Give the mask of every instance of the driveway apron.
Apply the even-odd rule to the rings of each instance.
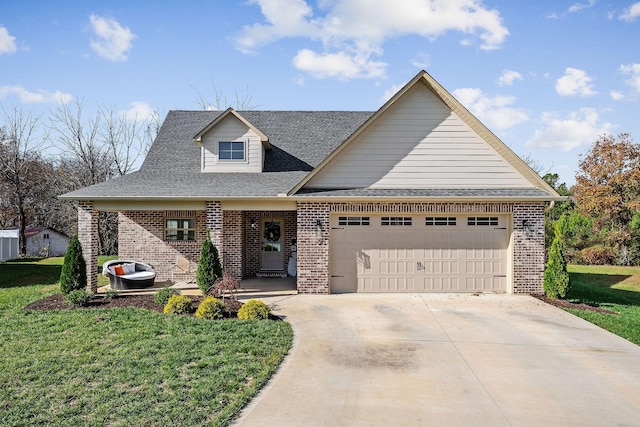
[[[271,299],[274,311],[292,324],[295,332],[294,346],[279,370],[261,392],[242,412],[235,424],[243,426],[413,426],[417,425],[452,426],[608,426],[640,426],[640,347],[565,312],[528,296],[500,295],[402,294],[347,294],[320,296],[300,295]]]

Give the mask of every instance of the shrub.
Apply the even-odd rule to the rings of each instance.
[[[220,300],[216,298],[211,296],[207,296],[200,304],[196,310],[195,317],[203,319],[222,319],[225,315],[225,307],[224,303]]]
[[[237,291],[239,287],[238,281],[226,272],[224,272],[222,277],[218,278],[213,286],[208,290],[208,294],[217,298],[220,298],[224,303],[226,298],[227,299],[232,302],[237,301]]]
[[[213,244],[208,233],[207,236],[203,243],[201,249],[196,278],[197,285],[205,295],[211,287],[212,287],[218,278],[222,277],[222,269],[217,248]]]
[[[88,305],[94,295],[83,290],[73,290],[68,293],[64,297],[66,302],[73,307],[83,307]]]
[[[74,236],[69,245],[65,254],[64,260],[60,277],[60,288],[62,293],[66,295],[75,290],[81,290],[85,289],[87,284],[86,271],[86,264],[82,252],[82,248],[77,236]]]
[[[172,295],[169,299],[163,310],[165,314],[186,314],[192,312],[192,300],[186,296],[180,295]]]
[[[543,286],[545,294],[552,299],[565,298],[570,286],[570,279],[568,274],[566,261],[564,257],[564,250],[562,238],[561,227],[555,226],[555,236],[550,249],[549,256],[544,273],[544,279]]]
[[[615,256],[614,251],[610,248],[606,246],[602,245],[596,245],[584,249],[580,252],[580,256],[582,260],[585,264],[592,265],[607,265],[611,264]]]
[[[167,286],[159,290],[154,296],[154,302],[159,305],[164,306],[166,305],[170,297],[174,295],[179,295],[181,294],[179,290]]]
[[[241,307],[238,312],[238,318],[243,320],[254,319],[267,319],[270,314],[270,308],[265,303],[260,300],[251,299]]]

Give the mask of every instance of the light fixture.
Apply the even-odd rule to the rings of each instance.
[[[255,219],[251,219],[251,220],[250,224],[252,229],[255,229],[257,226],[256,221]]]
[[[524,231],[528,233],[532,231],[533,229],[533,227],[529,221],[530,220],[524,219],[522,221],[522,227]]]

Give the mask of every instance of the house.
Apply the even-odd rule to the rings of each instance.
[[[207,231],[220,252],[225,270],[237,278],[286,274],[289,259],[297,255],[296,287],[299,293],[381,292],[484,292],[541,293],[544,267],[544,202],[562,199],[548,184],[424,70],[419,73],[376,112],[310,111],[170,111],[139,171],[61,196],[78,202],[78,231],[87,263],[91,289],[96,287],[98,239],[97,216],[99,211],[119,212],[119,257],[144,261],[157,267],[159,280],[168,279],[177,255],[196,260]]]
[[[25,230],[26,244],[26,255],[30,257],[47,257],[64,256],[70,241],[69,237],[62,233],[50,228],[42,227],[29,227]]]
[[[19,257],[19,229],[14,229],[12,230],[0,230],[0,262],[8,260],[15,259]]]

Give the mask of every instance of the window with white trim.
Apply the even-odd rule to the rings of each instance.
[[[468,220],[467,225],[470,226],[497,226],[499,225],[498,221],[498,217],[468,217]]]
[[[341,216],[338,221],[339,225],[344,226],[366,226],[370,225],[370,217],[352,216]]]
[[[196,220],[188,218],[181,218],[179,219],[166,219],[165,228],[165,241],[195,241],[195,236]]]
[[[243,161],[246,159],[245,150],[246,145],[244,141],[219,141],[219,149],[218,153],[220,161]]]
[[[425,221],[425,225],[428,226],[456,226],[457,220],[456,222],[456,217],[426,217]]]
[[[381,220],[381,225],[384,226],[411,226],[412,224],[412,217],[397,217],[393,216],[395,217],[382,217]]]

